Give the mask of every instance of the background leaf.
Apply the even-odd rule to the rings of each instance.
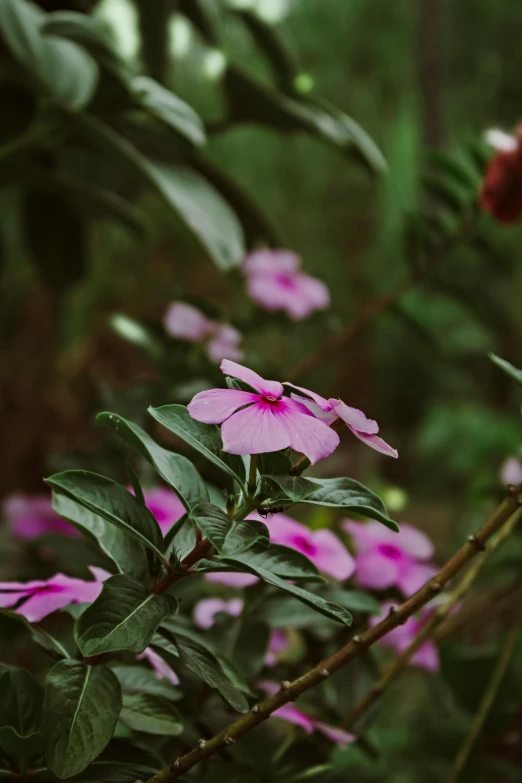
[[[206,142],[206,137],[203,122],[192,107],[172,92],[153,79],[143,76],[138,76],[132,82],[132,87],[137,101],[146,112],[160,120],[194,144],[199,146]]]
[[[182,718],[179,712],[165,697],[148,693],[125,693],[123,697],[123,704],[120,719],[125,725],[131,729],[149,734],[156,734],[166,736],[177,736],[182,732],[183,728]]]

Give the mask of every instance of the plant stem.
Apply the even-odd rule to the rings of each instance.
[[[251,500],[255,496],[257,488],[257,473],[258,455],[253,453],[250,457],[250,462],[248,484],[248,495]]]
[[[455,577],[522,504],[522,492],[519,488],[507,497],[488,520],[419,591],[398,607],[393,607],[387,617],[360,636],[355,637],[348,644],[322,661],[305,674],[292,682],[283,682],[279,692],[256,705],[246,714],[225,728],[215,736],[178,759],[149,779],[146,783],[170,783],[183,775],[202,761],[211,757],[219,750],[234,743],[236,739],[269,718],[273,712],[324,680],[350,661],[357,657],[390,631],[404,622],[437,595],[451,579]]]
[[[522,604],[518,608],[508,632],[502,652],[484,693],[469,732],[464,741],[456,758],[447,783],[457,783],[467,763],[472,750],[481,732],[493,705],[513,652],[522,617]]]
[[[522,509],[517,509],[494,537],[487,548],[478,556],[461,581],[444,604],[437,608],[432,616],[419,632],[405,651],[394,660],[384,672],[378,681],[348,715],[342,723],[344,729],[352,728],[356,723],[383,694],[394,678],[406,668],[414,654],[448,616],[453,608],[464,598],[482,570],[486,562],[495,550],[509,537],[522,516]]]

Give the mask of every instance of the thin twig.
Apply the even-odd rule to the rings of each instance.
[[[522,604],[515,615],[507,635],[504,646],[493,673],[484,693],[473,721],[470,730],[463,743],[456,758],[447,783],[456,783],[467,764],[470,755],[477,740],[490,713],[513,652],[522,617]]]
[[[254,706],[243,716],[225,728],[203,745],[198,746],[149,779],[146,783],[170,783],[183,775],[202,761],[211,757],[218,751],[233,743],[236,739],[269,718],[273,712],[323,681],[347,663],[356,658],[381,638],[408,619],[437,595],[451,579],[455,577],[477,552],[478,547],[483,547],[522,504],[522,492],[511,493],[500,505],[491,517],[476,533],[473,541],[468,540],[438,572],[415,594],[398,607],[393,607],[387,617],[314,667],[304,675],[291,682],[284,681],[278,693]]]
[[[444,604],[437,608],[429,620],[422,628],[405,651],[395,658],[383,673],[380,679],[369,691],[342,722],[342,728],[347,729],[352,728],[374,703],[378,701],[390,684],[408,665],[414,654],[448,616],[455,606],[464,598],[482,570],[486,562],[492,554],[511,534],[522,516],[522,510],[518,509],[501,528],[485,550],[480,553],[455,589]],[[474,536],[470,536],[469,541],[476,545]]]

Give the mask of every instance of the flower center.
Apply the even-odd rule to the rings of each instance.
[[[272,395],[269,395],[265,397],[265,400],[271,403],[277,402],[279,398],[276,397]]]
[[[388,558],[392,560],[398,560],[402,558],[402,553],[400,549],[396,546],[392,544],[387,543],[379,545],[379,550],[381,554]]]
[[[315,545],[309,540],[303,536],[296,536],[294,540],[294,544],[297,550],[306,555],[311,557],[317,554],[317,549]]]

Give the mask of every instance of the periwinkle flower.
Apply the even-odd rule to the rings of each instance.
[[[433,612],[433,608],[425,607],[417,617],[409,617],[407,621],[389,632],[379,640],[379,644],[390,648],[401,654],[407,649],[430,618]],[[431,639],[424,641],[409,660],[409,665],[419,667],[431,672],[437,671],[440,665],[437,647]],[[372,617],[370,621],[371,626],[377,625],[389,612],[394,602],[390,601],[383,604],[381,608],[381,615]]]
[[[242,599],[238,598],[233,598],[227,601],[216,597],[211,597],[200,600],[195,606],[193,612],[194,622],[201,628],[208,629],[216,622],[216,616],[220,613],[225,613],[235,617],[239,616],[242,611],[244,603]]]
[[[15,493],[6,498],[2,505],[2,513],[5,517],[13,534],[17,537],[23,539],[33,539],[49,533],[58,533],[73,536],[80,535],[73,525],[64,520],[53,510],[51,496],[46,494],[39,494],[31,495],[20,493]]]
[[[346,520],[340,526],[352,536],[356,550],[356,578],[360,585],[369,589],[381,590],[395,586],[406,595],[414,594],[437,570],[426,562],[433,556],[433,545],[425,534],[411,525],[401,524],[399,534],[391,531],[375,520],[365,523]]]
[[[264,250],[256,251],[249,255],[243,263],[243,270],[247,278],[247,290],[250,297],[263,308],[270,311],[284,311],[291,319],[298,320],[305,318],[315,311],[327,308],[331,302],[328,290],[323,282],[302,272],[300,268],[301,261],[298,255],[286,250]]]
[[[205,351],[209,359],[214,363],[218,363],[224,359],[237,360],[243,358],[243,351],[239,348],[242,338],[241,333],[229,324],[217,322],[208,318],[197,308],[187,303],[180,301],[170,303],[164,318],[164,325],[168,334],[176,339],[192,343],[198,343],[206,341]]]

